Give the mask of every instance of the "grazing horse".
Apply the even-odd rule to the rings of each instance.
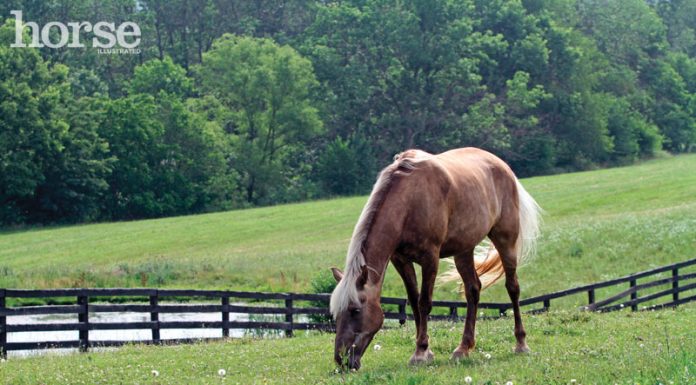
[[[462,148],[435,155],[418,150],[408,150],[395,157],[395,161],[381,172],[355,227],[347,254],[345,272],[332,268],[333,274],[338,283],[331,297],[330,310],[336,321],[335,360],[339,366],[359,370],[361,357],[383,323],[384,315],[380,305],[381,290],[387,266],[390,260],[404,282],[416,325],[416,350],[410,360],[411,364],[432,362],[433,354],[429,347],[427,324],[432,305],[432,297],[440,258],[453,256],[456,268],[463,281],[467,305],[466,321],[462,341],[452,354],[453,359],[465,358],[475,346],[475,324],[480,291],[505,275],[506,287],[513,305],[517,352],[529,352],[519,309],[519,286],[515,269],[524,259],[532,255],[538,233],[540,208],[518,181],[511,170],[503,161],[492,154],[476,148]],[[485,258],[475,258],[474,249],[487,236],[494,246]],[[419,294],[414,262],[422,267],[422,283]]]

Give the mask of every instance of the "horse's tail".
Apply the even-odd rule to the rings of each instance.
[[[542,209],[528,192],[524,188],[521,183],[517,180],[517,184],[519,208],[519,217],[520,229],[516,245],[517,251],[518,266],[522,265],[530,261],[536,255],[536,243],[540,233],[541,217]]]
[[[519,266],[529,262],[536,253],[536,242],[540,232],[541,214],[541,208],[520,183],[516,180],[518,193],[519,221],[520,228],[516,245],[516,253]],[[483,289],[487,288],[504,276],[504,270],[502,260],[498,252],[490,241],[487,240],[475,248],[474,259],[475,268]],[[440,277],[440,283],[455,282],[462,282],[453,261],[450,261],[453,267]]]

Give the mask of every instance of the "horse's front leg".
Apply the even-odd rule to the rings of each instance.
[[[421,292],[418,301],[418,306],[420,321],[417,327],[417,333],[416,350],[410,360],[410,364],[431,363],[435,357],[429,347],[429,337],[427,331],[428,318],[432,307],[432,296],[438,268],[438,258],[435,257],[430,260],[422,263],[422,283]]]
[[[408,297],[408,301],[411,305],[411,309],[413,312],[413,319],[416,324],[416,341],[420,341],[421,333],[421,317],[419,304],[420,300],[418,293],[418,280],[416,277],[416,271],[413,266],[413,262],[406,261],[403,257],[397,256],[395,255],[392,259],[392,263],[404,282],[404,286],[406,286],[406,294]],[[414,364],[425,361],[427,362],[427,358],[422,360],[423,353],[419,355],[418,348],[411,358],[409,362],[410,364]]]
[[[394,267],[403,280],[407,293],[408,300],[411,306],[417,331],[420,323],[420,318],[418,302],[419,300],[419,294],[417,284],[417,278],[413,263],[405,260],[402,256],[394,255],[391,260]]]
[[[457,360],[468,356],[469,352],[475,347],[475,327],[477,311],[481,288],[481,283],[475,269],[473,252],[460,255],[455,256],[455,265],[462,278],[464,285],[467,304],[467,308],[465,326],[463,336],[460,344],[454,351],[451,358]]]

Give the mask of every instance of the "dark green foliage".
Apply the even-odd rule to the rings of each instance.
[[[327,194],[334,195],[351,195],[368,193],[376,178],[378,168],[368,142],[360,136],[353,136],[345,141],[339,137],[328,144],[316,163],[317,178]]]
[[[11,18],[10,10],[22,10],[24,22],[137,22],[142,32],[140,51],[133,54],[101,54],[91,46],[92,32],[80,32],[87,49],[10,48],[15,36],[12,18],[0,30],[0,224],[75,222],[175,215],[368,192],[380,168],[390,162],[394,154],[412,146],[434,152],[474,145],[490,150],[509,162],[519,177],[631,163],[665,150],[675,153],[693,152],[696,142],[696,0],[408,0],[293,1],[267,0],[250,2],[131,0],[79,0],[67,2],[9,0],[0,4],[2,18]]]
[[[312,105],[311,92],[317,85],[310,62],[288,46],[280,46],[271,40],[240,37],[226,34],[216,41],[212,49],[203,56],[203,62],[197,70],[202,90],[215,96],[228,112],[223,123],[230,135],[231,165],[240,175],[240,186],[247,202],[251,204],[274,203],[269,198],[279,182],[287,181],[289,163],[305,150],[305,146],[324,129],[316,108]]]
[[[613,139],[614,145],[612,155],[613,159],[620,163],[629,163],[641,157],[649,156],[653,154],[661,148],[662,140],[662,136],[659,134],[657,126],[645,120],[645,118],[635,111],[632,110],[630,104],[624,99],[615,99],[610,102],[608,121],[608,129]]]
[[[337,283],[332,273],[329,269],[323,269],[318,272],[310,282],[311,287],[310,292],[318,294],[327,293],[332,293],[335,288]],[[312,322],[329,322],[333,321],[332,316],[317,314],[311,314],[309,317]],[[329,304],[327,302],[319,301],[312,301],[310,306],[317,307],[329,308]]]
[[[181,97],[186,97],[192,92],[192,81],[187,77],[186,72],[183,68],[174,63],[170,57],[166,57],[162,60],[153,59],[136,68],[130,86],[130,93],[144,93],[152,95],[156,95],[163,92]]]
[[[173,215],[204,210],[216,193],[210,189],[226,172],[221,133],[218,127],[209,124],[199,116],[188,110],[184,102],[175,95],[160,91],[156,99],[149,95],[137,94],[110,102],[106,105],[101,135],[111,144],[111,152],[116,159],[109,182],[109,195],[104,204],[109,217],[116,219],[125,219]]]
[[[51,66],[44,61],[36,49],[13,49],[8,46],[14,39],[14,24],[9,22],[0,27],[0,126],[0,224],[94,220],[99,216],[99,201],[107,186],[105,179],[110,172],[111,159],[108,154],[108,144],[99,137],[90,108],[92,104],[88,99],[75,101],[72,97],[68,74],[68,68],[60,64]]]

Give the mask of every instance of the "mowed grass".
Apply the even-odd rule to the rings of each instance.
[[[0,232],[0,287],[31,288],[69,287],[185,287],[307,292],[312,279],[330,266],[343,266],[346,250],[353,228],[367,196],[164,219],[72,226]],[[696,252],[696,154],[652,160],[635,166],[526,179],[522,182],[545,210],[543,231],[537,258],[519,272],[524,297],[606,279],[695,257]],[[402,296],[405,292],[397,275],[390,266],[386,278],[384,294]],[[503,285],[496,285],[482,295],[482,301],[507,300]],[[436,298],[456,298],[455,286],[436,289]]]
[[[533,352],[526,355],[512,354],[514,343],[511,317],[478,322],[478,344],[475,352],[458,364],[449,361],[449,356],[461,337],[461,323],[432,323],[430,333],[435,360],[431,366],[409,367],[406,363],[413,351],[415,330],[412,323],[379,332],[362,360],[363,368],[355,373],[336,373],[332,358],[333,338],[331,334],[312,333],[289,339],[240,339],[190,345],[159,347],[134,345],[111,351],[62,356],[51,354],[23,359],[11,358],[0,365],[0,381],[6,384],[316,384],[465,384],[464,378],[470,375],[473,384],[506,384],[509,380],[514,384],[696,384],[696,334],[692,331],[696,320],[696,306],[690,304],[675,310],[631,313],[627,311],[605,314],[573,311],[557,311],[546,314],[525,317],[529,344]],[[376,343],[382,347],[378,352],[372,348]],[[218,374],[220,369],[227,371],[225,377]]]

